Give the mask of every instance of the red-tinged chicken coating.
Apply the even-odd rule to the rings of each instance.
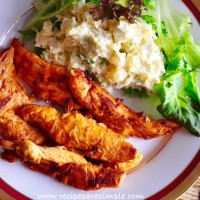
[[[82,190],[95,190],[107,187],[115,188],[120,187],[126,175],[125,172],[120,171],[116,169],[110,168],[109,167],[105,168],[101,165],[101,166],[94,165],[90,163],[86,165],[82,165],[66,164],[61,167],[57,167],[54,163],[49,164],[39,164],[39,165],[29,162],[25,162],[25,163],[30,169],[34,171],[43,173],[55,178],[62,183],[76,188]]]
[[[98,84],[93,81],[84,71],[80,69],[74,70],[70,69],[70,79],[69,83],[73,95],[82,106],[89,110],[94,117],[100,122],[102,122],[109,128],[116,132],[125,136],[131,136],[143,138],[147,139],[156,137],[167,134],[174,133],[181,126],[175,122],[168,120],[152,120],[148,117],[143,116],[141,113],[137,113],[124,105],[122,100],[116,99]]]
[[[3,116],[5,112],[16,108],[25,104],[31,103],[31,102],[26,94],[25,90],[19,82],[18,78],[17,78],[13,62],[14,52],[14,48],[11,47],[11,48],[0,53],[0,116]]]
[[[4,139],[11,140],[23,138],[26,138],[31,140],[38,144],[42,144],[46,141],[46,137],[39,131],[35,129],[29,125],[24,121],[14,114],[14,110],[21,106],[26,104],[30,104],[31,102],[26,94],[25,90],[19,82],[18,78],[16,74],[15,69],[13,62],[14,53],[14,49],[13,47],[0,53],[0,59],[0,134]]]
[[[12,111],[10,111],[5,113],[4,114],[4,115],[0,117],[0,134],[4,139],[12,141],[12,140],[19,139],[28,139],[39,145],[49,142],[49,139],[46,134],[45,134],[31,126],[26,122],[23,120]]]
[[[26,163],[30,169],[44,173],[56,178],[63,183],[83,190],[95,190],[104,187],[119,187],[122,183],[126,175],[125,172],[107,167],[94,165],[88,162],[82,156],[77,154],[73,152],[68,151],[65,146],[51,147],[45,147],[39,146],[28,140],[20,140],[16,142],[15,150],[17,154],[21,156],[22,160]],[[6,142],[5,144],[4,148],[6,148]]]
[[[56,143],[70,147],[78,149],[83,150],[85,155],[92,158],[112,162],[123,162],[128,161],[134,159],[137,151],[130,143],[125,142],[125,137],[114,132],[108,129],[105,125],[96,123],[96,120],[86,118],[81,114],[77,112],[70,112],[63,115],[59,113],[53,108],[48,106],[32,105],[25,105],[18,113],[21,118],[29,123],[37,126],[46,131],[49,135]]]
[[[69,82],[68,74],[69,73],[66,67],[52,64],[45,61],[32,52],[28,50],[22,45],[18,39],[12,39],[11,45],[15,50],[14,58],[14,62],[18,76],[22,79],[30,86],[34,93],[38,98],[42,99],[51,103],[56,103],[64,107],[68,106],[67,107],[67,111],[68,110],[80,109],[80,107],[74,100],[70,91],[68,82]]]

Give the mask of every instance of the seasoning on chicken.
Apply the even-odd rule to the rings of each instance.
[[[18,107],[31,102],[27,96],[25,92],[25,90],[19,82],[17,77],[16,74],[13,62],[14,52],[14,48],[11,47],[11,48],[0,53],[0,116],[3,116],[6,111],[12,109],[14,109]]]
[[[175,122],[168,120],[152,120],[147,117],[143,116],[142,113],[137,113],[124,105],[122,100],[116,99],[108,93],[105,89],[101,88],[99,84],[95,83],[82,69],[78,69],[76,70],[70,70],[70,79],[69,83],[73,95],[81,105],[90,111],[91,113],[98,121],[103,123],[109,128],[116,132],[125,136],[133,136],[148,139],[175,132],[176,130],[180,128],[180,125]]]
[[[24,121],[14,114],[13,108],[15,111],[19,107],[23,105],[31,103],[24,89],[19,82],[16,74],[13,62],[14,53],[14,49],[12,46],[9,50],[3,51],[0,55],[0,112],[0,134],[4,139],[11,140],[25,138],[31,140],[37,144],[41,144],[46,141],[46,137],[39,131],[29,125]]]
[[[135,157],[133,160],[131,160],[124,162],[110,162],[97,160],[86,157],[86,159],[92,163],[99,165],[101,164],[105,167],[108,167],[122,171],[126,171],[124,172],[128,173],[136,169],[137,166],[137,169],[141,167],[139,165],[140,163],[143,158],[143,154],[137,150]],[[143,162],[142,166],[144,164]],[[83,153],[82,155],[84,155]]]
[[[25,48],[23,46],[18,39],[12,39],[11,46],[15,47],[14,62],[16,69],[17,75],[25,81],[26,81],[33,91],[33,92],[38,98],[42,99],[51,103],[56,103],[64,107],[67,106],[67,110],[79,109],[80,107],[73,98],[69,88],[69,78],[67,77],[69,73],[66,67],[51,64],[46,62],[33,53],[29,51]]]
[[[9,112],[4,113],[4,115],[0,117],[0,134],[4,139],[9,140],[21,139],[23,138],[28,139],[39,145],[46,143],[49,139],[48,138],[45,134],[31,126],[26,122],[16,115],[15,115],[13,111],[9,111]]]
[[[143,158],[143,154],[137,150],[135,157],[133,160],[131,160],[124,162],[118,162],[112,163],[110,162],[104,163],[104,166],[108,166],[112,168],[117,169],[121,171],[124,171],[128,173],[131,170],[137,166],[137,168],[139,164]]]
[[[26,121],[34,125],[38,126],[42,129],[46,131],[49,135],[56,143],[70,147],[76,148],[84,151],[84,155],[95,159],[107,161],[112,162],[123,162],[128,161],[134,159],[137,151],[130,143],[125,142],[125,137],[121,135],[115,133],[107,128],[105,125],[96,123],[96,120],[86,118],[81,114],[77,112],[70,112],[63,115],[57,112],[56,109],[47,106],[33,105],[25,105],[18,113],[21,118]]]
[[[123,181],[126,175],[125,172],[110,168],[109,167],[105,168],[101,165],[100,166],[94,165],[88,162],[81,156],[75,153],[68,151],[65,146],[53,147],[46,147],[38,146],[32,142],[28,140],[21,140],[16,143],[15,150],[22,158],[28,165],[31,169],[45,173],[57,178],[57,179],[65,184],[67,184],[83,190],[91,190],[98,189],[104,187],[119,187]],[[7,146],[2,146],[5,148]]]

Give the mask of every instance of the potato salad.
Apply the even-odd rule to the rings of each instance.
[[[85,1],[80,1],[78,4],[67,8],[63,15],[58,16],[58,20],[54,22],[49,21],[45,21],[41,31],[37,33],[35,46],[46,49],[42,52],[42,57],[47,61],[52,63],[66,66],[69,68],[82,68],[95,76],[102,86],[108,89],[115,88],[119,89],[124,88],[134,88],[138,89],[145,88],[148,93],[153,92],[153,86],[159,83],[161,78],[165,72],[164,63],[164,57],[159,47],[156,43],[157,38],[151,26],[141,19],[133,24],[129,23],[123,16],[118,20],[99,20],[95,21],[89,11],[95,4],[89,3],[85,4]]]

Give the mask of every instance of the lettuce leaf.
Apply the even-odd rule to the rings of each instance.
[[[156,16],[157,21],[158,33],[159,41],[169,61],[172,61],[178,58],[180,60],[185,60],[187,63],[187,68],[190,69],[195,70],[196,68],[200,68],[200,46],[194,43],[192,36],[190,34],[191,23],[189,18],[186,14],[182,14],[175,10],[171,5],[169,0],[157,0],[157,9],[156,7],[157,18]],[[168,33],[164,35],[162,27],[162,22],[164,22],[165,27]]]
[[[146,9],[143,10],[142,14],[142,18],[146,23],[151,24],[153,29],[154,29],[155,32],[157,32],[156,16],[156,0],[143,0]]]
[[[41,11],[46,5],[49,1],[50,0],[35,0],[33,3],[33,5],[37,11]]]
[[[128,97],[134,97],[145,98],[149,97],[149,95],[145,89],[143,87],[141,90],[129,88],[123,88],[123,93]]]
[[[93,3],[97,5],[101,4],[100,3],[100,0],[87,0],[84,2],[89,3]]]
[[[39,11],[36,15],[29,23],[27,28],[30,30],[37,32],[38,31],[42,28],[44,21],[48,20],[52,20],[56,18],[56,16],[60,14],[69,6],[73,4],[77,4],[79,0],[53,0],[43,1],[39,0],[41,1],[35,1],[34,5]],[[39,8],[40,7],[42,8]]]
[[[156,32],[158,37],[159,42],[169,62],[171,61],[174,62],[174,60],[186,60],[188,69],[196,70],[195,69],[200,67],[200,44],[195,44],[191,35],[190,34],[190,29],[192,24],[189,18],[186,14],[179,13],[171,4],[169,0],[144,0],[147,10],[144,10],[142,14],[142,18],[148,23],[152,24],[153,28]]]
[[[21,30],[17,31],[22,35],[22,41],[23,43],[27,41],[36,36],[36,32],[31,30]]]
[[[197,85],[197,81],[198,71],[187,72],[189,71],[182,71],[176,70],[178,71],[170,71],[170,73],[167,73],[163,79],[160,84],[155,87],[156,90],[159,95],[161,103],[158,107],[158,111],[165,117],[178,122],[185,126],[190,132],[197,136],[200,136],[200,94]]]

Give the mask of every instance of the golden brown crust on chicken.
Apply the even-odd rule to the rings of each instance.
[[[20,159],[20,156],[15,152],[16,144],[12,141],[7,140],[3,139],[0,139],[0,145],[4,150],[1,154],[1,158],[11,163],[15,162],[16,160]]]
[[[63,146],[51,147],[43,147],[45,146],[41,147],[46,151],[44,153],[40,152],[40,154],[38,154],[37,160],[41,160],[41,155],[43,155],[51,164],[53,160],[54,161],[55,161],[61,165],[63,164],[63,160],[67,159],[72,161],[78,164],[83,164],[86,160],[82,158],[84,155],[85,157],[84,152],[73,148],[67,148]],[[126,162],[108,162],[97,160],[91,159],[87,157],[87,158],[90,162],[94,164],[103,166],[107,168],[107,167],[128,173],[131,170],[137,166],[138,166],[141,161],[143,157],[143,155],[141,152],[137,151],[134,159]],[[13,162],[19,158],[18,153],[17,155],[15,151],[12,150],[16,149],[16,144],[15,142],[2,139],[1,141],[0,139],[0,146],[2,146],[4,150],[2,154],[2,158],[9,161],[9,162]],[[50,150],[54,150],[54,155],[52,155]],[[65,151],[69,151],[68,155],[65,155]],[[79,155],[77,156],[73,156],[74,154]]]
[[[14,114],[14,110],[19,107],[25,104],[31,103],[31,102],[25,92],[25,89],[22,87],[17,78],[13,62],[14,52],[14,48],[12,47],[5,51],[0,54],[0,110],[0,135],[4,138],[8,140],[20,139],[21,138],[26,138],[31,140],[38,144],[42,144],[46,139],[42,133],[33,128],[24,121]]]
[[[18,113],[21,118],[26,121],[34,125],[38,126],[42,129],[46,131],[53,140],[59,144],[64,145],[68,147],[73,147],[84,151],[84,155],[95,159],[107,161],[112,162],[122,162],[134,159],[137,150],[130,144],[125,141],[125,137],[121,135],[115,133],[107,128],[105,125],[96,123],[93,119],[89,119],[77,112],[72,112],[62,115],[53,108],[47,106],[31,105],[26,105]]]
[[[74,100],[71,93],[69,88],[69,84],[68,71],[66,67],[51,64],[46,62],[33,53],[24,48],[18,39],[12,39],[11,46],[15,48],[14,60],[15,68],[16,66],[17,75],[25,81],[26,81],[33,91],[33,92],[38,98],[42,99],[51,103],[56,103],[64,107],[67,106],[67,110],[80,109],[80,107]]]
[[[16,150],[17,153],[22,156],[24,161],[30,161],[34,163],[40,164],[41,163],[45,164],[56,163],[56,164],[58,167],[64,165],[62,164],[71,163],[78,165],[88,164],[87,163],[87,162],[84,158],[84,157],[78,154],[67,150],[68,149],[64,146],[48,147],[44,146],[42,147],[37,145],[29,140],[23,139],[18,141],[17,140],[16,145],[17,145]],[[3,146],[4,148],[6,147],[4,146]]]
[[[141,161],[143,157],[143,154],[140,152],[138,150],[134,159],[126,162],[122,162],[110,163],[104,164],[104,166],[108,166],[112,168],[114,168],[118,170],[127,172],[139,165],[139,164]]]
[[[38,171],[48,174],[53,177],[55,177],[60,181],[64,183],[75,187],[79,189],[86,190],[98,189],[104,187],[119,187],[125,177],[125,172],[109,168],[105,168],[102,166],[95,166],[88,162],[81,156],[75,153],[68,151],[64,146],[56,147],[44,147],[38,146],[32,142],[27,140],[21,140],[16,143],[16,152],[21,156],[24,161],[28,163],[29,168]]]
[[[36,143],[37,144],[43,144],[47,142],[48,141],[48,137],[46,135],[32,127],[26,122],[19,117],[15,115],[13,111],[11,111],[4,113],[4,114],[0,119],[0,134],[4,139],[9,140],[21,139],[23,138],[28,139]]]
[[[99,165],[103,165],[104,167],[108,167],[122,171],[126,171],[124,172],[129,173],[129,171],[131,171],[135,168],[137,167],[135,166],[140,167],[138,166],[143,158],[143,154],[137,150],[135,158],[132,160],[131,160],[124,162],[109,162],[103,161],[92,159],[88,157],[86,157],[87,160],[94,164]]]
[[[159,120],[155,121],[148,118],[144,116],[140,113],[135,112],[123,104],[122,100],[116,99],[112,96],[104,89],[100,87],[100,85],[91,80],[83,70],[79,69],[75,70],[70,70],[70,79],[69,83],[73,95],[81,105],[89,110],[98,121],[102,122],[114,131],[125,136],[133,136],[148,139],[175,132],[181,126],[176,123],[169,120]]]
[[[126,175],[125,172],[123,172],[110,168],[105,168],[102,166],[97,166],[90,164],[88,165],[83,165],[79,166],[73,165],[70,169],[70,173],[65,173],[61,174],[58,179],[65,184],[66,184],[85,190],[93,190],[98,189],[104,187],[119,187],[122,183]]]
[[[58,168],[53,164],[49,165],[43,164],[37,165],[33,163],[27,161],[26,165],[32,170],[37,172],[38,171],[42,173],[44,173],[54,178],[56,178],[61,182],[65,184],[69,185],[82,190],[96,190],[105,187],[110,187],[115,188],[119,187],[122,183],[125,177],[125,173],[111,168],[105,168],[102,166],[97,166],[90,164],[86,165],[82,165],[76,166],[78,165],[67,164],[63,166],[61,167],[63,168]]]
[[[18,107],[31,102],[27,96],[24,89],[21,84],[20,84],[16,75],[16,74],[13,62],[14,52],[14,48],[11,47],[11,48],[0,53],[0,116],[2,116],[7,110],[14,109]]]
[[[4,149],[9,150],[13,150],[17,147],[16,146],[15,142],[5,139],[0,139],[0,147],[1,145]]]

